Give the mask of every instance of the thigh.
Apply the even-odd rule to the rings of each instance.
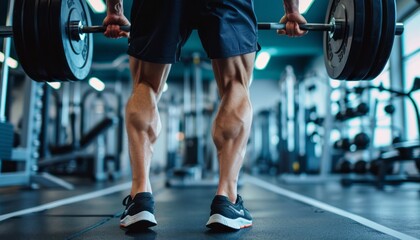
[[[251,78],[254,66],[255,52],[251,53],[222,59],[216,59],[212,60],[212,64],[214,72],[215,77],[218,85],[220,95],[223,96],[228,89],[234,87],[232,88],[240,87],[247,91],[250,85]]]
[[[128,54],[139,59],[156,63],[174,63],[179,60],[181,48],[185,43],[191,33],[191,29],[188,28],[185,12],[188,5],[185,0],[134,0],[132,5],[131,14],[131,29],[129,43]]]
[[[253,5],[253,0],[205,0],[205,5],[200,15],[200,23],[198,27],[198,32],[204,48],[210,59],[226,58],[258,51],[260,48],[257,41],[257,21]]]

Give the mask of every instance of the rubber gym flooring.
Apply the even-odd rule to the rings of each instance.
[[[363,186],[356,186],[349,189],[343,189],[338,185],[287,185],[288,190],[276,181],[246,176],[239,193],[244,197],[245,205],[251,212],[254,218],[253,227],[235,232],[221,233],[213,232],[204,227],[209,215],[209,207],[216,188],[211,187],[191,188],[165,188],[163,177],[155,177],[153,183],[156,206],[156,217],[158,225],[150,230],[142,232],[125,232],[118,227],[119,217],[123,209],[121,202],[128,192],[129,183],[96,183],[75,181],[76,190],[69,191],[56,189],[24,190],[16,188],[0,189],[0,240],[35,239],[163,239],[338,239],[413,239],[420,238],[420,195],[418,185],[409,185],[388,191],[380,192],[371,187]],[[5,214],[15,213],[20,210],[47,205],[49,209],[4,219]],[[358,214],[353,220],[345,214]],[[333,206],[333,211],[325,210],[325,207]],[[70,199],[79,199],[71,203]],[[102,196],[93,196],[97,193]],[[52,206],[55,202],[58,206]]]

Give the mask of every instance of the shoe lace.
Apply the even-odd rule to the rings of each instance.
[[[131,196],[129,195],[123,199],[122,204],[125,206],[127,206],[131,199]]]

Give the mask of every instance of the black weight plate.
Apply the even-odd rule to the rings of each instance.
[[[46,52],[50,44],[44,42],[48,40],[44,33],[43,29],[48,26],[44,23],[48,23],[42,20],[46,13],[45,8],[42,4],[41,0],[33,0],[34,7],[34,11],[33,26],[34,24],[33,33],[33,41],[34,51],[36,58],[37,74],[41,77],[42,81],[48,81],[49,77],[47,66],[48,60]]]
[[[50,13],[50,19],[53,23],[51,26],[51,31],[55,35],[53,39],[54,45],[58,47],[54,53],[54,58],[57,59],[58,66],[53,73],[54,77],[61,80],[67,79],[76,81],[85,79],[90,71],[92,61],[93,49],[93,38],[91,34],[86,34],[84,40],[78,41],[70,40],[68,32],[68,23],[72,20],[81,20],[83,25],[91,25],[91,21],[88,8],[85,1],[81,0],[68,0],[64,1],[60,0],[51,0]]]
[[[30,73],[26,73],[34,80],[40,82],[44,82],[45,80],[44,70],[42,67],[42,63],[40,60],[40,55],[41,55],[38,43],[39,41],[37,37],[38,33],[37,24],[37,9],[38,11],[37,1],[33,0],[31,1],[25,0],[25,9],[24,26],[24,30],[27,37],[25,43],[30,49],[31,55],[31,59],[30,63],[32,67],[32,71]]]
[[[363,41],[362,52],[360,57],[352,73],[348,78],[348,80],[361,80],[365,78],[368,74],[372,67],[375,62],[375,58],[379,48],[379,44],[381,39],[382,23],[382,17],[383,13],[382,8],[382,0],[371,0],[369,1],[365,1],[365,22],[364,24],[366,28],[365,31],[365,36]]]
[[[37,81],[41,78],[38,73],[37,60],[37,48],[34,41],[34,18],[35,16],[34,1],[30,1],[26,0],[24,4],[25,14],[23,20],[23,24],[25,33],[24,34],[26,35],[25,44],[27,46],[29,53],[30,60],[29,62],[31,70],[27,73],[31,78]]]
[[[383,19],[381,39],[377,49],[381,49],[377,53],[374,64],[369,72],[364,79],[368,80],[376,78],[382,71],[386,65],[392,51],[395,36],[396,22],[396,6],[394,0],[382,0],[383,12]]]
[[[51,66],[49,70],[51,75],[51,78],[57,81],[66,81],[68,80],[66,72],[70,71],[68,67],[66,62],[66,58],[63,44],[62,43],[62,38],[61,34],[62,32],[61,25],[62,27],[61,20],[61,10],[62,0],[50,0],[49,13],[49,25],[51,48],[49,65]]]
[[[34,50],[33,42],[31,40],[33,37],[33,22],[34,10],[32,5],[33,1],[27,0],[16,0],[13,13],[13,33],[15,48],[19,61],[26,74],[31,78],[37,81],[42,81],[40,76],[37,73],[37,67],[35,66],[37,62]],[[31,17],[33,19],[30,21]]]
[[[49,0],[34,0],[37,1],[37,16],[36,23],[37,32],[36,37],[38,40],[37,44],[42,51],[39,57],[41,63],[42,61],[44,71],[45,81],[50,81],[51,77],[49,71],[49,55],[48,53],[51,46],[49,42],[48,19],[49,6],[46,2]]]
[[[50,14],[50,8],[51,0],[39,0],[38,21],[38,30],[40,38],[40,48],[43,49],[44,54],[41,57],[42,61],[44,61],[44,67],[48,73],[48,77],[45,81],[62,81],[65,79],[59,80],[54,77],[54,70],[60,67],[57,64],[56,58],[54,56],[55,48],[52,40],[54,37],[50,27],[51,23],[50,18],[49,20]]]
[[[365,30],[364,22],[365,24],[365,1],[361,0],[331,0],[329,4],[326,16],[326,23],[331,23],[332,18],[345,20],[344,32],[341,39],[333,39],[328,32],[324,32],[324,58],[327,71],[329,76],[334,79],[346,80],[354,70],[355,66],[359,60],[363,45]]]

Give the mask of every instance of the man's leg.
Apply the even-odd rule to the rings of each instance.
[[[153,150],[153,146],[158,136],[161,129],[161,124],[157,105],[164,85],[168,76],[171,66],[170,64],[159,64],[142,61],[130,56],[130,66],[133,82],[133,89],[132,94],[127,103],[126,108],[126,126],[129,142],[130,159],[132,174],[132,182],[131,195],[133,199],[137,193],[144,192],[152,192],[149,179],[149,171]]]
[[[247,142],[249,137],[252,120],[252,108],[249,93],[249,86],[254,64],[255,53],[252,53],[229,58],[213,60],[212,63],[221,98],[221,102],[213,127],[213,139],[217,149],[220,172],[217,194],[227,196],[231,202],[235,203],[237,196],[237,185],[239,173],[243,163]]]
[[[239,173],[243,163],[247,142],[249,137],[252,120],[252,108],[249,93],[249,85],[254,63],[255,53],[251,53],[230,58],[213,60],[212,63],[221,98],[221,102],[213,127],[213,139],[217,149],[219,164],[219,183],[216,195],[212,201],[210,217],[206,226],[215,230],[236,230],[252,226],[252,217],[248,210],[244,207],[242,198],[237,193],[237,186]]]
[[[126,106],[126,127],[128,135],[129,143],[130,160],[132,173],[132,186],[130,195],[125,198],[123,202],[126,208],[121,217],[120,225],[125,228],[148,228],[157,224],[154,215],[154,203],[149,176],[150,164],[153,151],[153,146],[158,136],[161,129],[161,125],[157,105],[164,85],[170,70],[171,64],[158,64],[142,61],[130,56],[130,66],[133,82],[133,90]]]

